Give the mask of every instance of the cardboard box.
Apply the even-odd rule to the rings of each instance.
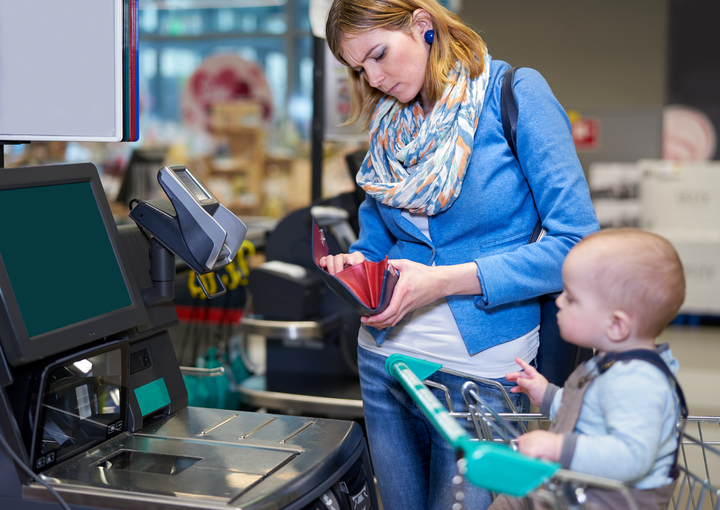
[[[601,228],[638,227],[640,220],[640,202],[636,199],[593,198],[593,205]]]
[[[695,315],[720,315],[720,231],[684,230],[655,230],[654,232],[664,237],[673,244],[683,264],[686,281],[686,298],[680,313]]]
[[[638,165],[634,163],[594,163],[590,165],[588,172],[588,184],[592,198],[636,199],[638,195],[639,177]]]
[[[720,231],[720,162],[676,162],[661,160],[640,160],[638,164],[640,172],[640,202],[641,206],[640,227],[650,230],[671,230]]]

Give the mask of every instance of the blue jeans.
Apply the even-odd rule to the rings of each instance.
[[[433,426],[396,379],[387,374],[384,365],[387,358],[358,347],[358,363],[366,427],[372,462],[384,510],[450,510],[455,502],[451,480],[457,472],[456,455],[449,444]],[[462,397],[461,389],[465,379],[441,372],[437,372],[427,379],[447,386],[450,393],[455,411],[466,412],[467,408]],[[467,483],[464,503],[465,509],[482,510],[488,507],[492,501],[490,493]],[[477,384],[483,399],[497,412],[510,412],[499,390],[493,386]],[[508,394],[519,412],[529,412],[529,399],[525,394]],[[444,393],[437,388],[429,388],[445,406],[446,402]],[[469,420],[459,420],[472,436],[476,436]],[[508,389],[516,385],[502,378],[496,380]]]

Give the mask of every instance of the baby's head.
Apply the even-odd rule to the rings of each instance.
[[[685,282],[682,264],[672,245],[662,237],[639,229],[623,228],[602,230],[584,238],[569,253],[563,266],[564,293],[556,300],[560,309],[558,320],[562,335],[567,341],[604,350],[615,350],[613,343],[630,338],[653,342],[665,326],[673,320],[685,298]],[[610,339],[609,345],[603,345],[603,339]]]

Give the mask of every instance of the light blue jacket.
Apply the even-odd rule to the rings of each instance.
[[[599,355],[585,363],[591,374],[596,375],[585,392],[580,414],[573,433],[565,434],[561,462],[563,467],[578,472],[619,480],[639,489],[657,488],[670,483],[672,479],[669,474],[678,444],[677,424],[680,413],[675,390],[669,378],[659,369],[648,362],[637,360],[614,363],[603,375],[598,375]],[[552,419],[560,412],[563,390],[550,383],[544,397],[541,412]],[[679,363],[664,343],[655,350],[674,374],[678,373]]]
[[[517,143],[520,165],[512,154],[503,133],[500,109],[501,84],[507,63],[492,60],[485,103],[480,117],[471,158],[459,197],[449,209],[428,219],[432,243],[409,221],[401,216],[401,210],[384,205],[369,197],[359,208],[360,234],[350,251],[361,251],[368,260],[379,261],[388,255],[390,259],[407,259],[428,265],[452,265],[475,261],[483,295],[447,296],[448,302],[469,352],[473,354],[526,334],[540,323],[539,296],[562,289],[561,268],[566,252],[584,236],[599,229],[586,181],[574,147],[568,117],[542,76],[532,69],[522,68],[515,73],[514,90],[519,112],[517,132]],[[548,233],[540,243],[526,244],[539,217]],[[368,328],[379,346],[387,336],[389,329]]]

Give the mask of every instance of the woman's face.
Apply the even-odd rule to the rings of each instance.
[[[425,42],[423,37],[427,24],[415,24],[409,33],[401,30],[376,29],[359,35],[346,35],[341,43],[343,57],[355,71],[360,72],[370,86],[394,97],[402,103],[409,103],[420,93],[425,105],[427,98],[423,96],[430,45]]]

